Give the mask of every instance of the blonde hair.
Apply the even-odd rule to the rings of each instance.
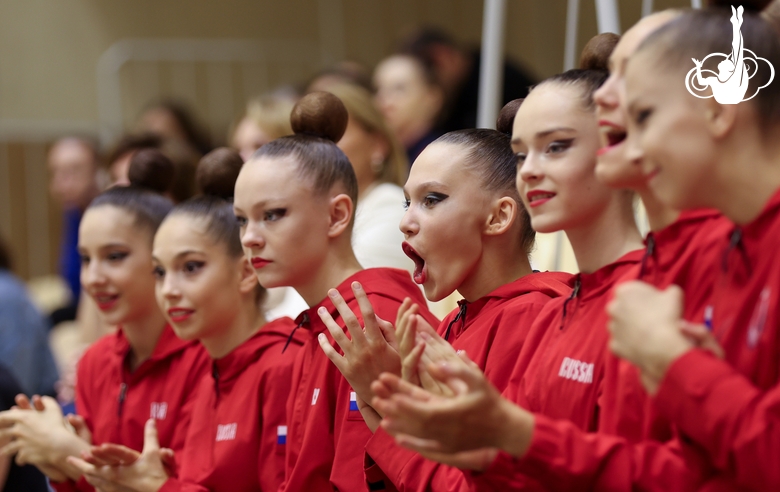
[[[327,89],[344,103],[351,118],[368,132],[374,134],[378,134],[388,143],[388,153],[382,165],[382,169],[376,176],[377,180],[381,182],[392,183],[402,187],[405,182],[408,174],[409,165],[407,156],[403,148],[389,128],[381,113],[375,105],[372,94],[364,88],[349,84],[337,84]]]
[[[290,115],[295,102],[292,98],[276,95],[262,95],[252,99],[247,103],[246,116],[260,127],[268,136],[270,140],[294,134],[290,123]]]

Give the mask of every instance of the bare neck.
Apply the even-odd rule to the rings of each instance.
[[[750,223],[758,217],[765,207],[770,198],[780,189],[780,144],[768,146],[765,142],[757,140],[753,142],[747,141],[739,149],[734,151],[732,156],[725,155],[719,170],[718,183],[725,183],[709,194],[713,201],[713,206],[738,225],[744,225]]]
[[[657,232],[667,227],[676,221],[680,217],[680,212],[661,203],[649,189],[646,187],[637,191],[641,199],[647,213],[649,223],[651,231]]]
[[[315,305],[322,301],[327,295],[328,290],[337,287],[349,277],[364,269],[357,260],[349,243],[344,244],[342,240],[350,238],[341,237],[342,244],[332,247],[320,267],[310,278],[298,285],[293,286],[310,307]]]
[[[495,237],[496,241],[487,241],[482,255],[472,274],[458,287],[458,291],[467,301],[472,302],[483,297],[502,286],[515,281],[533,272],[527,254],[517,245],[511,245],[501,244],[507,242]]]
[[[265,318],[255,302],[254,293],[250,293],[243,297],[240,309],[235,314],[234,319],[226,320],[226,326],[214,335],[199,340],[209,354],[211,358],[218,359],[226,356],[258,332],[266,322]]]
[[[162,312],[155,305],[147,315],[143,316],[136,320],[122,324],[122,330],[130,345],[130,370],[134,370],[145,361],[150,358],[155,348],[166,325],[166,321]]]
[[[591,273],[617,260],[628,252],[643,248],[643,241],[635,222],[632,210],[616,198],[612,202],[605,212],[598,217],[594,222],[581,227],[566,229],[565,231],[570,242],[580,271],[584,273]]]

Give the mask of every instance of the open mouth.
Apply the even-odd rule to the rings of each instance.
[[[543,205],[556,196],[556,193],[539,190],[534,190],[527,193],[526,197],[528,201],[528,205],[533,208]]]
[[[168,314],[172,322],[176,323],[186,321],[195,311],[191,309],[177,308],[172,308],[168,310]]]
[[[606,121],[600,121],[600,128],[606,142],[606,145],[599,150],[598,155],[603,154],[621,144],[626,140],[627,134],[624,128],[618,126]]]
[[[94,294],[93,297],[99,309],[104,311],[110,309],[114,307],[119,297],[119,294]]]
[[[413,280],[418,284],[423,284],[427,278],[427,271],[424,259],[405,241],[402,245],[403,252],[415,262],[415,269],[413,275]]]

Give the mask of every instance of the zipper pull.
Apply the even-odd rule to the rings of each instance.
[[[123,382],[120,386],[120,391],[118,399],[118,416],[122,416],[123,405],[126,398],[127,390],[127,384]]]
[[[214,382],[215,391],[217,399],[218,400],[220,395],[219,386],[219,373],[218,368],[216,362],[213,363],[212,375]]]

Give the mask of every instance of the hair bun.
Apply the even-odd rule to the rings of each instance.
[[[292,110],[290,119],[292,128],[295,134],[305,134],[327,139],[335,143],[339,141],[345,132],[348,120],[348,114],[345,106],[338,97],[328,92],[320,91],[310,93],[301,98]]]
[[[589,70],[601,70],[608,71],[608,62],[611,54],[620,39],[619,35],[612,33],[603,33],[595,36],[590,39],[583,49],[580,59],[579,68]]]
[[[201,158],[197,167],[196,176],[196,181],[199,188],[203,194],[215,196],[228,200],[234,196],[234,189],[237,178],[243,165],[243,161],[240,155],[235,150],[225,147],[220,147],[210,152]]]
[[[496,129],[501,133],[511,136],[512,133],[514,120],[517,112],[524,99],[523,97],[507,102],[500,111],[496,121]]]
[[[136,151],[131,159],[128,172],[128,179],[132,185],[150,189],[161,194],[170,191],[175,177],[175,169],[172,161],[158,149],[147,148]]]

